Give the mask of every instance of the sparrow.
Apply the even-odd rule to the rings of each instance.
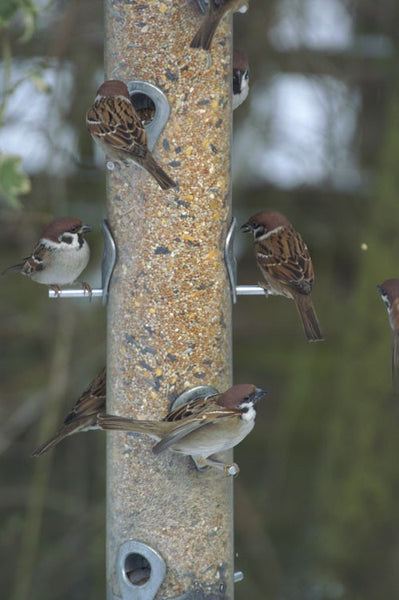
[[[190,48],[201,48],[205,50],[209,50],[216,30],[222,18],[228,13],[241,12],[243,13],[247,11],[249,4],[249,0],[209,0],[209,7],[207,15],[204,18],[201,25],[190,44]]]
[[[259,284],[267,294],[282,295],[294,301],[302,321],[306,337],[310,341],[318,341],[324,339],[312,301],[311,295],[314,279],[314,274],[312,262],[308,249],[299,234],[285,216],[278,212],[265,210],[254,215],[245,223],[241,227],[241,231],[248,233],[252,232],[254,236],[254,247],[256,259],[265,281]]]
[[[392,336],[391,366],[392,376],[392,380],[395,393],[399,393],[399,279],[395,278],[384,281],[381,285],[376,286],[386,306],[390,324],[393,333]]]
[[[37,457],[43,454],[56,445],[65,438],[73,434],[99,428],[97,422],[97,418],[100,413],[105,413],[106,405],[106,370],[105,366],[101,371],[79,397],[72,410],[66,417],[62,425],[54,435],[33,451],[32,457]]]
[[[132,104],[127,86],[124,82],[117,80],[107,80],[99,88],[93,106],[87,111],[86,122],[88,130],[94,139],[111,160],[126,165],[134,163],[148,171],[155,179],[161,188],[165,190],[177,185],[158,164],[148,148],[145,128]]]
[[[237,475],[240,469],[235,463],[226,464],[216,459],[213,455],[234,447],[246,437],[254,427],[257,403],[267,391],[257,388],[251,384],[240,384],[232,387],[223,393],[198,398],[180,406],[168,413],[162,421],[148,420],[139,420],[104,414],[99,414],[98,421],[101,429],[130,431],[149,435],[158,442],[153,447],[154,454],[158,454],[169,448],[173,451],[182,454],[191,456],[199,470],[209,467],[224,471],[226,475]]]
[[[50,222],[42,233],[38,243],[29,257],[23,259],[21,263],[11,266],[4,270],[2,274],[13,272],[18,272],[29,277],[34,281],[47,285],[59,295],[61,286],[75,282],[81,273],[86,267],[89,261],[90,252],[89,246],[83,235],[91,231],[91,227],[83,224],[80,219],[73,217],[59,217]],[[91,288],[86,282],[81,282],[83,289],[91,295]]]
[[[233,52],[233,101],[232,106],[234,110],[244,102],[248,95],[249,89],[249,65],[247,56],[241,51],[234,49]]]

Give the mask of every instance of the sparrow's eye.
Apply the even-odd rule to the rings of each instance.
[[[73,234],[78,232],[79,228],[77,225],[76,227],[74,227],[69,230],[71,234],[72,233]]]

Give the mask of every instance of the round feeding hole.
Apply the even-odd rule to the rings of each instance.
[[[141,92],[133,93],[130,96],[132,104],[141,120],[144,125],[148,125],[154,118],[156,109],[155,105],[152,99],[147,95]]]
[[[149,562],[143,555],[136,553],[131,553],[126,556],[124,564],[124,573],[127,579],[132,585],[139,586],[144,585],[150,579],[151,573],[151,566]]]

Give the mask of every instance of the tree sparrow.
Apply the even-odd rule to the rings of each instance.
[[[201,48],[205,50],[209,50],[216,30],[223,16],[229,13],[239,12],[243,13],[247,11],[249,4],[249,0],[209,0],[209,7],[207,15],[204,18],[200,27],[191,42],[189,47],[196,48]]]
[[[390,325],[393,333],[392,338],[391,364],[392,378],[394,390],[396,394],[399,394],[399,279],[393,278],[385,281],[380,285],[377,286],[377,290],[379,291],[387,309]]]
[[[89,245],[84,238],[84,234],[91,231],[91,227],[83,224],[80,219],[73,217],[59,217],[52,221],[44,230],[38,243],[30,256],[26,258],[20,263],[7,268],[3,273],[14,272],[19,272],[29,277],[36,282],[47,285],[57,293],[60,293],[60,286],[75,282],[88,263],[90,255]],[[92,290],[87,283],[81,282],[83,289],[90,294]]]
[[[316,341],[323,340],[323,336],[311,298],[314,276],[312,261],[306,245],[285,216],[278,212],[265,210],[254,215],[240,228],[243,232],[248,233],[252,232],[254,236],[254,246],[257,263],[265,279],[265,283],[258,284],[265,289],[266,294],[281,295],[294,300],[302,321],[306,336],[309,341]]]
[[[153,453],[158,454],[169,448],[173,451],[182,454],[191,456],[198,468],[212,467],[223,471],[228,475],[238,474],[239,469],[237,464],[226,464],[216,459],[212,455],[234,447],[246,437],[254,426],[256,414],[256,404],[266,392],[250,384],[243,384],[233,386],[223,393],[199,398],[180,406],[168,413],[162,421],[137,420],[110,415],[99,414],[98,420],[100,427],[109,430],[121,430],[147,434],[157,441],[153,448]]]
[[[97,421],[97,416],[101,413],[105,413],[106,401],[106,372],[105,366],[97,376],[83,392],[75,404],[72,410],[66,417],[60,429],[50,438],[41,445],[33,452],[32,456],[37,457],[43,454],[56,445],[65,438],[73,434],[99,428]]]
[[[147,146],[147,136],[144,126],[132,104],[127,86],[124,82],[117,80],[108,80],[102,84],[98,90],[93,106],[88,111],[86,117],[87,127],[93,138],[112,161],[128,165],[134,163],[148,171],[156,180],[161,188],[165,190],[177,186],[176,182],[171,179],[157,163]]]
[[[234,49],[233,52],[233,101],[232,106],[234,110],[244,102],[248,95],[249,89],[249,65],[247,56],[241,51]]]

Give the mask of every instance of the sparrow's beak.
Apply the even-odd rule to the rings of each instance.
[[[377,285],[376,288],[380,294],[383,294],[383,290],[382,290],[380,285]]]
[[[256,388],[256,389],[252,397],[254,404],[258,404],[256,403],[263,398],[262,397],[268,393],[266,390],[260,388]]]
[[[252,232],[253,229],[251,225],[247,222],[248,223],[244,223],[240,228],[240,230],[244,233],[248,233]]]
[[[85,225],[82,225],[78,232],[79,234],[83,234],[88,233],[92,231],[92,229],[89,225],[83,224]]]

